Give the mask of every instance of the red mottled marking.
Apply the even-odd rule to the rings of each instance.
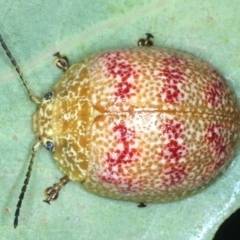
[[[170,119],[172,120],[167,120],[166,122],[162,124],[161,129],[162,127],[162,132],[167,135],[168,138],[170,139],[174,138],[176,141],[176,139],[181,137],[184,132],[184,127],[182,122],[181,121]]]
[[[205,138],[208,144],[209,144],[210,150],[213,154],[216,159],[215,158],[216,162],[213,165],[208,168],[207,172],[211,171],[210,172],[209,174],[212,174],[222,167],[225,163],[228,158],[229,158],[229,154],[227,148],[227,141],[224,135],[223,128],[219,125],[215,124],[211,124],[207,127],[206,131]]]
[[[173,85],[172,84],[182,83],[184,81],[185,73],[178,69],[173,69],[170,67],[166,67],[165,70],[164,68],[160,74],[163,78],[167,80],[167,84]]]
[[[104,161],[107,167],[105,168],[103,173],[98,176],[102,181],[116,185],[118,185],[119,190],[124,193],[136,191],[139,187],[139,183],[132,179],[128,177],[128,170],[127,166],[131,165],[131,163],[138,161],[139,151],[135,148],[131,147],[134,142],[135,135],[135,131],[133,129],[126,127],[125,123],[121,121],[121,123],[114,126],[113,131],[115,138],[116,143],[119,148],[112,152],[106,154],[106,158]]]
[[[138,181],[125,177],[122,179],[117,178],[119,177],[114,177],[114,175],[108,175],[110,176],[104,175],[99,176],[99,178],[105,182],[116,185],[119,191],[119,192],[127,194],[127,193],[131,193],[136,192],[139,190],[139,185]]]
[[[166,178],[162,185],[166,188],[168,188],[172,186],[174,186],[178,184],[182,183],[188,174],[189,173],[189,169],[186,165],[182,164],[175,164],[169,163],[171,164],[166,164],[168,165],[164,168],[163,173],[169,178]]]
[[[122,99],[130,98],[132,96],[136,94],[136,87],[133,82],[134,81],[139,77],[140,72],[137,68],[137,66],[128,62],[126,54],[119,52],[113,52],[109,53],[105,53],[100,57],[103,61],[106,67],[106,76],[108,77],[110,76],[116,79],[117,81],[116,89],[115,94],[116,97]]]
[[[226,87],[223,82],[220,82],[215,79],[214,80],[214,81],[210,83],[205,92],[205,100],[209,103],[214,107],[221,107],[222,105],[223,98],[225,94],[225,89]]]
[[[181,83],[183,83],[184,82],[186,78],[186,74],[181,70],[182,66],[187,64],[188,63],[184,60],[180,59],[176,56],[170,56],[172,57],[165,58],[161,61],[164,65],[165,66],[163,70],[160,70],[159,77],[165,81],[162,89],[158,95],[162,100],[162,101],[174,104],[181,102],[184,98],[184,93],[181,89]]]
[[[171,56],[166,57],[162,59],[162,61],[164,64],[165,65],[170,66],[168,65],[173,66],[178,66],[183,65],[181,66],[188,64],[188,62],[184,59],[181,57],[181,58],[175,55],[171,55]]]
[[[167,137],[168,141],[160,152],[159,156],[167,161],[162,170],[161,171],[166,177],[163,183],[162,182],[162,187],[170,187],[179,184],[184,181],[187,176],[189,172],[189,167],[185,164],[180,161],[182,159],[187,155],[187,148],[184,144],[182,139],[184,131],[184,126],[181,121],[173,120],[168,120],[161,126],[162,132]]]
[[[182,158],[185,157],[186,153],[186,147],[180,144],[175,140],[170,140],[170,142],[166,144],[161,152],[160,156],[169,161],[178,161]]]
[[[174,85],[170,85],[163,87],[161,93],[159,94],[162,98],[163,101],[166,102],[174,104],[178,103],[183,99],[184,95],[180,90],[178,86]]]

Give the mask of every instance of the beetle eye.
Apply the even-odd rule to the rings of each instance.
[[[45,146],[45,147],[48,151],[53,152],[54,144],[52,141],[46,141]]]
[[[44,98],[45,100],[49,100],[53,97],[53,93],[51,92],[49,92],[45,94]]]

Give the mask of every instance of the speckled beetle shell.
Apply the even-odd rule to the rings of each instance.
[[[95,194],[110,198],[147,203],[173,201],[193,194],[210,184],[226,167],[230,162],[238,144],[240,128],[240,114],[236,96],[223,78],[207,63],[190,54],[163,48],[149,47],[137,47],[139,48],[111,51],[90,57],[70,67],[62,77],[52,91],[52,96],[44,98],[33,120],[34,131],[42,142],[53,141],[54,145],[54,158],[62,172],[68,176],[70,180],[82,182],[85,189]]]

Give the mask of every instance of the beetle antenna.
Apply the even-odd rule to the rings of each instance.
[[[24,78],[19,66],[18,65],[16,61],[9,50],[2,37],[0,33],[0,40],[2,47],[5,51],[7,56],[8,56],[15,68],[19,76],[23,83],[23,84],[27,90],[29,97],[31,101],[37,104],[40,104],[40,100],[35,96],[34,96],[29,88],[27,83],[25,79]]]
[[[40,142],[37,142],[32,148],[30,164],[29,162],[28,170],[24,181],[24,183],[20,193],[18,202],[16,206],[15,216],[14,221],[14,227],[15,229],[18,225],[18,220],[20,213],[21,206],[23,201],[26,190],[31,176],[32,167],[34,162],[34,158],[36,154],[37,150],[40,145]]]

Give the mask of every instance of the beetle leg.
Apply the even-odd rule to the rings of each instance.
[[[143,208],[147,206],[145,203],[141,202],[137,205],[139,208]]]
[[[53,56],[58,58],[54,61],[55,66],[60,69],[64,71],[65,72],[69,67],[69,62],[67,57],[65,56],[60,55],[60,53],[58,52],[53,55]]]
[[[58,197],[59,192],[63,186],[67,184],[69,181],[69,179],[67,175],[65,175],[65,176],[61,178],[59,182],[54,184],[52,187],[48,187],[45,191],[45,193],[47,197],[45,200],[42,200],[45,202],[49,204],[50,204],[50,201],[53,201],[57,199]]]
[[[139,39],[137,45],[142,47],[143,46],[153,46],[153,41],[151,39],[155,37],[150,33],[146,33],[146,38],[143,38]]]

